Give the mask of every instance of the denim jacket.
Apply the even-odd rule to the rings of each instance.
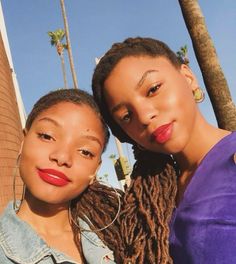
[[[0,218],[0,264],[7,264],[13,263],[22,264],[53,264],[57,263],[72,264],[80,264],[74,261],[64,254],[48,246],[44,240],[32,229],[30,225],[20,219],[15,212],[11,201]],[[84,254],[89,264],[107,263],[110,264],[115,263],[111,259],[113,255],[111,251],[106,247],[102,243],[94,233],[90,232],[89,237],[82,235],[81,240]],[[83,223],[85,228],[86,223]]]
[[[87,261],[87,263],[91,264],[95,263],[98,264],[102,263],[111,264],[115,264],[114,259],[113,252],[107,247],[103,244],[103,243],[95,233],[90,231],[89,226],[85,222],[80,219],[78,219],[79,221],[79,225],[83,231],[81,233],[81,241],[84,255]]]

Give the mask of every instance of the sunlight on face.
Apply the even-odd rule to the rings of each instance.
[[[67,102],[62,102],[44,111],[35,119],[25,137],[20,165],[20,174],[30,193],[38,199],[52,203],[58,203],[70,200],[80,194],[89,184],[94,177],[97,170],[100,165],[102,152],[104,147],[104,133],[102,125],[97,114],[89,107],[85,105],[79,105]]]
[[[191,133],[195,125],[196,117],[199,113],[194,100],[192,92],[197,86],[197,82],[195,77],[187,66],[183,65],[178,69],[172,65],[170,61],[163,57],[157,57],[142,56],[138,57],[127,57],[122,59],[113,70],[105,82],[105,98],[110,112],[114,119],[129,136],[139,144],[152,151],[167,153],[174,153],[181,152],[185,147],[188,142]]]

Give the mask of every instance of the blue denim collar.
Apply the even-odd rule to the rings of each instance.
[[[66,261],[70,263],[76,263],[70,259],[62,253],[54,249],[50,248],[42,238],[32,229],[30,225],[20,219],[16,214],[13,208],[13,204],[14,203],[10,202],[4,212],[0,219],[0,243],[6,256],[10,259],[18,263],[30,264],[37,263],[44,258],[49,257],[56,259],[56,263],[61,263]]]

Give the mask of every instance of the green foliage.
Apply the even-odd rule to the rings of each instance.
[[[108,157],[111,159],[115,159],[116,157],[116,155],[114,154],[112,154]]]
[[[187,65],[189,64],[188,54],[188,50],[187,45],[183,45],[185,46],[180,47],[180,50],[176,52],[177,56],[180,60],[181,62]]]
[[[64,58],[63,53],[65,51],[63,50],[68,48],[68,45],[62,42],[65,36],[65,31],[62,29],[58,29],[54,31],[51,31],[47,32],[47,33],[50,38],[50,42],[52,46],[55,46],[57,52],[60,57],[61,61],[63,75],[64,83],[64,88],[66,89],[68,87],[67,84],[66,74]]]
[[[49,30],[48,35],[51,39],[50,40],[51,45],[54,46],[55,46],[62,42],[65,36],[65,31],[62,29],[58,29],[54,31],[50,31]],[[67,44],[63,44],[63,47],[67,49]]]

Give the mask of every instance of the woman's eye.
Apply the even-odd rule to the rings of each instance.
[[[53,137],[48,134],[44,133],[39,133],[38,136],[40,138],[47,141],[53,140]]]
[[[131,113],[127,112],[129,113],[127,113],[120,118],[121,119],[121,123],[122,122],[128,123],[130,121],[131,117]]]
[[[95,155],[91,152],[87,150],[83,149],[81,149],[80,152],[83,156],[89,158],[93,158],[94,156]]]
[[[154,94],[159,90],[160,86],[159,84],[157,85],[156,85],[152,87],[148,90],[147,96],[150,96]]]

